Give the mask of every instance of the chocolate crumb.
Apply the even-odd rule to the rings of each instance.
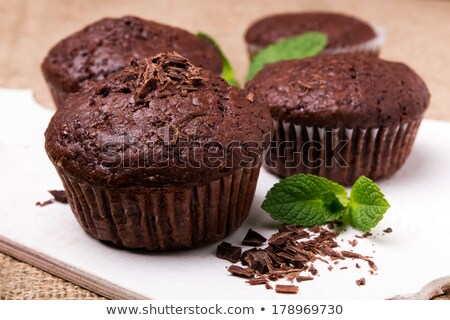
[[[249,229],[242,242],[242,245],[253,246],[259,246],[263,244],[267,239],[263,236],[250,228]]]
[[[363,237],[366,238],[373,235],[373,234],[369,232],[365,232],[367,233],[363,234]]]
[[[386,233],[391,233],[393,231],[392,228],[389,227],[384,230],[382,231]]]
[[[362,279],[356,280],[356,284],[359,286],[363,286],[367,283],[366,282],[365,278],[360,278]]]
[[[266,282],[265,287],[267,290],[271,290],[274,288],[268,283],[267,284]]]
[[[68,203],[66,195],[64,190],[49,190],[48,192],[53,196],[55,201],[61,203]]]
[[[333,270],[333,267],[329,266],[328,265],[328,270],[331,271]]]
[[[43,207],[51,204],[55,202],[53,201],[55,200],[51,199],[43,202],[36,202],[35,205],[41,207]]]
[[[234,263],[239,261],[241,256],[242,249],[239,247],[233,246],[229,243],[225,242],[222,242],[221,244],[217,246],[216,256],[219,258],[229,260],[229,261]]]
[[[253,269],[240,267],[236,265],[230,265],[227,270],[232,274],[236,276],[244,277],[249,278],[253,277],[254,271],[252,270]]]
[[[292,285],[281,285],[277,284],[275,288],[275,291],[278,293],[294,294],[298,293],[299,289],[298,286]]]
[[[357,262],[356,265],[355,265],[357,269],[360,269],[361,268],[359,264]]]
[[[346,266],[342,267],[341,266],[340,270],[345,270],[349,268]]]

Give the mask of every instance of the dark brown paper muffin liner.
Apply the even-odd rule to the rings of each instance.
[[[304,126],[288,122],[274,120],[275,133],[269,153],[265,160],[267,170],[282,177],[286,177],[299,173],[307,173],[322,176],[345,185],[353,184],[362,174],[374,180],[391,175],[403,165],[411,151],[417,131],[423,118],[419,118],[408,123],[404,123],[390,127],[368,128],[328,128],[313,126]]]
[[[66,99],[68,95],[68,93],[61,90],[54,86],[49,82],[47,80],[47,85],[49,89],[55,104],[56,108],[59,108]]]
[[[109,241],[119,246],[130,248],[142,248],[150,250],[165,250],[192,247],[222,239],[229,233],[238,228],[247,217],[253,200],[260,169],[260,165],[254,168],[242,168],[217,180],[204,185],[184,187],[134,188],[111,189],[95,186],[69,176],[59,171],[67,195],[68,201],[76,218],[85,231],[100,240]]]

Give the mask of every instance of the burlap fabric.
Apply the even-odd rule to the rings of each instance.
[[[28,264],[19,261],[4,254],[0,253],[0,300],[11,299],[90,299],[105,299],[102,297],[89,291],[71,283],[49,274]]]

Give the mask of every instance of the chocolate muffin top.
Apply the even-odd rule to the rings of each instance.
[[[328,37],[327,48],[335,48],[359,44],[371,40],[376,37],[376,34],[369,24],[350,16],[335,13],[315,12],[305,12],[303,13],[280,14],[267,17],[255,22],[246,32],[245,39],[247,43],[263,47],[282,39],[293,36],[312,31],[324,32]]]
[[[140,59],[153,56],[161,52],[172,51],[178,52],[200,67],[209,69],[219,75],[223,69],[219,51],[210,43],[184,30],[130,16],[119,18],[105,18],[91,24],[61,41],[52,48],[42,64],[42,70],[47,81],[66,92],[76,92],[85,80],[100,80],[128,65],[131,58]]]
[[[403,63],[390,62],[366,55],[322,55],[302,60],[284,61],[266,65],[246,86],[249,91],[253,92],[262,104],[268,106],[274,119],[291,121],[305,125],[318,125],[326,127],[360,127],[364,128],[384,126],[406,122],[421,117],[429,103],[430,94],[424,82],[416,73]]]
[[[173,52],[160,54],[150,59],[132,61],[131,65],[101,81],[87,83],[80,91],[69,96],[64,106],[56,111],[45,134],[47,153],[57,169],[66,174],[93,184],[111,187],[143,187],[193,185],[213,181],[241,167],[254,166],[259,163],[264,143],[268,142],[266,135],[271,129],[270,113],[253,100],[253,96],[244,90],[229,86],[223,79],[209,71],[195,66],[182,56]]]

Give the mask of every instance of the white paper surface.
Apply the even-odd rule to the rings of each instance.
[[[415,292],[433,279],[450,274],[450,251],[447,247],[450,242],[450,210],[447,201],[450,196],[450,123],[426,120],[422,123],[413,151],[404,167],[391,178],[380,181],[380,185],[392,206],[378,227],[372,231],[376,238],[360,239],[354,250],[359,253],[372,256],[378,267],[377,275],[370,276],[366,262],[344,260],[331,273],[323,263],[316,263],[320,276],[313,281],[301,283],[299,295],[280,295],[261,286],[249,286],[244,279],[229,275],[225,267],[231,264],[215,257],[216,244],[192,250],[164,253],[135,253],[110,247],[94,239],[84,232],[74,218],[69,206],[57,203],[42,207],[35,206],[36,201],[44,201],[51,198],[47,190],[62,189],[62,185],[44,150],[44,132],[52,113],[35,103],[29,90],[14,90],[0,89],[0,196],[0,236],[55,259],[70,266],[75,272],[79,270],[149,298],[164,299],[378,299],[388,298],[397,294]],[[278,180],[273,176],[262,170],[253,206],[249,217],[241,228],[224,240],[238,245],[250,227],[268,237],[280,226],[259,208],[267,190]],[[341,235],[345,240],[342,249],[350,249],[346,241],[361,233],[350,230]],[[354,281],[365,276],[366,286],[358,287]],[[388,227],[394,229],[391,234],[376,236]],[[354,267],[356,262],[362,265],[361,270]],[[346,270],[338,270],[345,265],[350,267]]]

